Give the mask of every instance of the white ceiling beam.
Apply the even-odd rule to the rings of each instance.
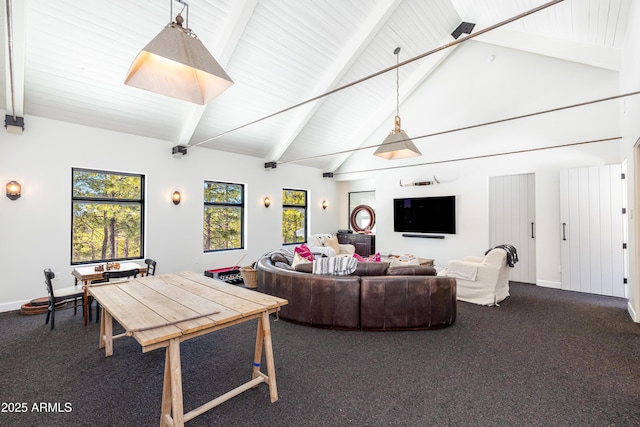
[[[16,1],[9,1],[11,9],[11,15],[9,16],[7,8],[7,1],[3,1],[4,7],[4,22],[5,33],[4,37],[5,43],[4,47],[5,57],[5,76],[6,98],[5,104],[7,115],[12,115],[23,117],[24,113],[25,73],[25,47],[26,43],[25,39],[26,23],[27,0],[22,0]],[[9,34],[9,25],[6,18],[10,16],[12,34]],[[11,46],[12,55],[9,47]]]
[[[405,81],[399,88],[399,100],[400,106],[413,92],[417,90],[420,86],[439,66],[459,45],[455,45],[430,55],[420,60],[421,62],[419,66]],[[388,123],[389,132],[393,129],[394,125],[393,118],[396,113],[396,95],[395,92],[382,103],[382,107],[350,137],[346,140],[353,141],[359,141],[346,149],[350,149],[363,146],[375,132],[379,127],[381,123]],[[349,157],[352,153],[337,154],[332,162],[331,162],[327,171],[336,171]],[[442,46],[451,42],[450,37],[441,42],[438,46]],[[382,136],[380,143],[385,139]]]
[[[311,93],[318,95],[323,94],[335,88],[337,84],[367,47],[403,0],[395,0],[388,2],[381,2],[366,19],[357,35],[343,50],[323,79],[314,89]],[[290,129],[286,138],[274,145],[265,158],[268,161],[275,161],[279,160],[323,103],[326,98],[322,98],[299,107],[295,117],[291,121]]]
[[[232,9],[225,21],[225,25],[221,34],[216,41],[212,40],[201,40],[205,46],[210,45],[215,47],[210,51],[224,70],[227,66],[233,53],[236,48],[243,33],[251,18],[259,0],[234,0],[232,3]],[[192,138],[206,110],[207,105],[194,105],[189,115],[185,120],[180,133],[179,141],[181,145],[187,145]]]
[[[476,37],[474,40],[486,43],[538,54],[560,59],[616,71],[620,70],[622,55],[621,49],[577,42],[541,35],[512,30],[505,28],[499,28]]]

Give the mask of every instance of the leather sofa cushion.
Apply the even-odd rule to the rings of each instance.
[[[350,275],[355,276],[385,276],[389,265],[388,263],[368,263],[358,263],[355,271]],[[307,263],[305,264],[300,264],[296,265],[295,270],[299,272],[308,273],[312,273],[313,266],[312,263]]]
[[[410,265],[408,266],[393,266],[389,267],[387,271],[387,275],[391,276],[408,275],[414,276],[421,275],[433,276],[437,275],[435,267],[430,266]]]
[[[356,269],[352,275],[361,276],[382,276],[386,275],[389,264],[381,262],[359,262]]]
[[[273,253],[272,255],[271,253],[270,259],[273,265],[275,265],[279,262],[289,264],[285,256],[279,253]]]
[[[311,274],[313,270],[313,264],[314,263],[311,262],[307,263],[300,263],[298,264],[294,267],[295,271],[301,272],[304,273],[309,273]]]

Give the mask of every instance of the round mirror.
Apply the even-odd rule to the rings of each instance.
[[[357,205],[352,211],[350,217],[350,224],[352,229],[357,232],[368,230],[372,230],[372,229],[375,224],[375,212],[370,206],[366,205]]]

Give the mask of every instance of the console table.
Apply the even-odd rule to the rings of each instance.
[[[355,246],[355,252],[359,255],[365,257],[369,256],[375,253],[375,235],[371,234],[349,233],[337,233],[338,242],[341,244],[351,244]]]

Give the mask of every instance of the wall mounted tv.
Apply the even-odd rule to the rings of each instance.
[[[408,198],[394,199],[394,231],[399,232],[434,233],[447,234],[456,234],[455,196],[443,196],[441,197]]]

